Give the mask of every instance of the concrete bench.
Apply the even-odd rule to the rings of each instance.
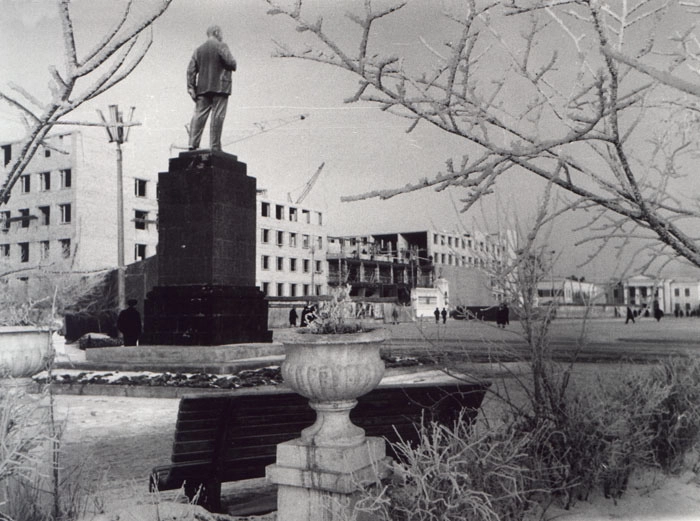
[[[263,391],[255,389],[212,394],[194,394],[183,397],[180,402],[170,464],[154,467],[150,479],[150,491],[176,489],[184,486],[185,493],[192,500],[198,492],[197,502],[212,512],[221,510],[221,483],[263,477],[266,466],[275,462],[277,444],[299,437],[301,430],[315,422],[315,412],[308,406],[308,400],[286,388],[274,388]],[[422,419],[447,424],[453,423],[464,409],[465,418],[471,421],[475,418],[489,383],[455,383],[451,384],[423,384],[383,385],[361,398],[350,415],[354,423],[365,429],[367,435],[383,437],[392,443],[400,439],[416,443],[419,437],[418,427]],[[398,457],[389,445],[387,454]]]

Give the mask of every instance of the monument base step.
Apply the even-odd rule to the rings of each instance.
[[[284,357],[284,346],[280,343],[250,343],[213,346],[184,346],[162,345],[151,346],[91,348],[85,350],[85,368],[103,368],[129,370],[142,370],[195,371],[221,373],[230,373],[234,369],[257,368],[281,363]]]

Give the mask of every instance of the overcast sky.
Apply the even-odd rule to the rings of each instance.
[[[352,93],[357,81],[341,71],[315,64],[273,58],[274,40],[297,43],[299,36],[286,18],[266,15],[267,5],[261,0],[176,0],[154,28],[154,44],[139,68],[117,87],[81,108],[74,118],[96,121],[96,110],[117,102],[124,110],[133,105],[141,125],[133,130],[125,150],[125,172],[167,171],[168,162],[187,142],[185,127],[191,117],[193,104],[186,92],[185,71],[193,49],[204,41],[207,26],[218,23],[239,67],[233,78],[233,89],[224,130],[224,149],[248,164],[248,172],[274,198],[295,200],[321,163],[326,162],[322,175],[303,204],[323,209],[330,232],[410,231],[428,228],[459,230],[481,222],[484,214],[495,227],[494,207],[499,203],[526,218],[542,187],[530,179],[511,178],[481,209],[468,215],[458,213],[460,191],[438,193],[427,191],[383,201],[373,200],[355,204],[339,203],[339,197],[382,187],[396,187],[439,172],[447,158],[464,154],[464,142],[423,126],[407,135],[405,122],[370,106],[342,103]],[[0,85],[4,90],[11,81],[23,86],[39,98],[48,100],[49,64],[62,65],[60,30],[55,2],[48,0],[0,0]],[[386,25],[380,41],[418,59],[426,49],[418,37],[440,44],[445,36],[439,33],[440,5],[454,0],[413,0],[395,23]],[[79,53],[93,46],[122,2],[112,0],[72,0]],[[573,250],[572,228],[575,218],[565,219],[552,238],[553,248],[560,252],[558,275],[585,274],[589,278],[607,277],[608,258],[586,268],[576,268],[585,252]],[[5,104],[0,104],[0,142],[22,138],[23,131],[16,114]],[[356,3],[349,0],[333,0],[338,15]],[[267,128],[290,122],[272,131],[252,136],[261,124]],[[344,23],[341,15],[325,21],[328,25]],[[107,141],[103,133],[92,133],[90,139]]]

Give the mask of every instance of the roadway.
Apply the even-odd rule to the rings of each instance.
[[[586,321],[578,319],[557,319],[552,322],[549,336],[552,355],[555,360],[568,361],[574,354],[580,362],[638,362],[653,361],[670,355],[679,356],[700,356],[700,318],[664,318],[659,322],[653,319],[644,317],[626,325],[624,319],[593,319]],[[517,320],[513,321],[504,329],[496,328],[495,323],[448,319],[446,323],[435,324],[434,319],[395,325],[385,325],[391,332],[391,338],[384,344],[392,351],[416,354],[449,354],[475,362],[482,362],[496,359],[502,361],[523,359],[527,357],[528,350],[522,327]]]

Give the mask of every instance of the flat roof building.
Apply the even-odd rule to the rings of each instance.
[[[33,269],[66,262],[72,271],[93,271],[117,267],[117,180],[115,152],[108,145],[106,138],[98,139],[83,132],[73,131],[49,136],[38,150],[12,191],[8,204],[0,206],[0,269],[2,273],[15,272],[19,278]],[[156,173],[139,172],[131,165],[124,177],[124,240],[126,264],[154,255],[157,241],[157,228]],[[5,143],[0,146],[2,150],[2,173],[7,174],[21,143]]]

